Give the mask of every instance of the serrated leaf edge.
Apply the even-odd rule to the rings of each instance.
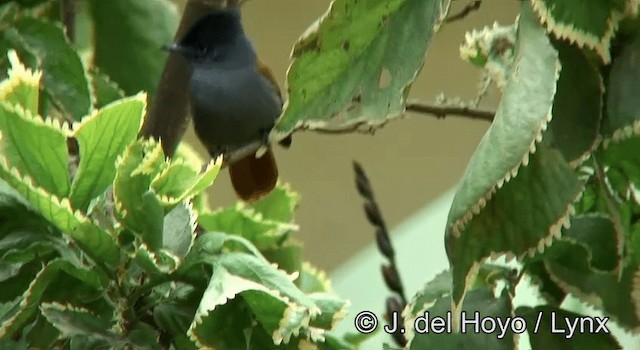
[[[326,272],[323,270],[321,270],[307,261],[304,261],[301,267],[302,271],[311,275],[315,277],[316,281],[320,282],[322,286],[324,291],[328,293],[333,293],[333,289],[332,286],[331,281],[327,276]]]
[[[496,192],[512,179],[516,177],[521,166],[528,166],[530,156],[536,153],[536,145],[542,142],[542,136],[548,125],[552,119],[552,113],[553,103],[550,104],[549,110],[545,118],[540,125],[530,146],[528,151],[517,164],[500,179],[485,193],[484,197],[482,197],[464,214],[451,224],[451,232],[455,237],[459,237],[467,224],[485,208],[487,204],[493,197]],[[555,76],[556,82],[559,77],[560,69],[559,61],[556,61],[556,72]],[[554,95],[557,88],[557,84],[554,88]]]
[[[73,122],[73,126],[72,127],[73,131],[71,135],[72,136],[76,137],[81,128],[89,122],[97,118],[101,113],[131,101],[137,101],[142,103],[142,115],[145,116],[147,111],[147,93],[141,92],[136,95],[128,97],[123,98],[112,102],[99,109],[92,109],[91,113],[83,118],[82,120]],[[137,128],[139,131],[142,126],[144,119],[144,117],[140,119],[139,124]],[[92,101],[92,105],[94,104]]]
[[[570,284],[557,277],[550,271],[547,261],[543,261],[551,280],[562,290],[566,293],[571,294],[585,304],[598,310],[603,310],[603,303],[601,298],[595,293],[584,293],[581,289]],[[632,300],[637,301],[632,307],[634,307],[634,314],[640,315],[640,308],[639,310],[640,302],[640,290],[636,290],[634,287],[635,277],[640,277],[640,268],[636,268],[636,272],[634,274],[634,280],[632,280],[631,287],[630,296]],[[609,318],[617,323],[617,325],[629,332],[635,333],[640,332],[640,326],[632,327],[618,321],[618,317],[612,313],[606,313]],[[608,273],[592,270],[592,274],[605,275]]]
[[[575,43],[580,47],[587,47],[593,49],[599,56],[606,65],[612,60],[609,50],[611,41],[618,27],[619,23],[623,18],[624,14],[612,9],[607,21],[607,29],[604,35],[601,39],[594,35],[587,33],[568,24],[556,22],[552,15],[550,10],[546,7],[543,0],[531,0],[533,9],[539,17],[539,21],[546,25],[547,29],[556,35],[560,39],[567,40],[571,43]]]
[[[42,76],[42,72],[38,70],[32,70],[23,65],[14,49],[10,49],[7,54],[11,67],[8,72],[8,78],[1,82],[0,83],[0,100],[4,100],[5,97],[18,86],[22,83],[35,88],[39,88]]]
[[[85,224],[87,224],[104,232],[106,236],[112,239],[115,247],[116,243],[112,235],[102,229],[98,223],[91,218],[86,216],[78,210],[74,211],[68,198],[60,198],[35,185],[33,179],[27,175],[23,177],[20,173],[19,170],[13,167],[10,167],[5,157],[0,154],[0,172],[4,172],[8,175],[13,177],[13,181],[15,181],[22,185],[26,186],[30,192],[34,193],[41,198],[47,199],[60,209],[66,211],[69,217],[73,217],[76,221],[78,226]],[[64,232],[66,236],[73,238],[67,231],[65,228],[59,227],[56,223],[56,226]],[[18,189],[15,189],[24,195],[28,198],[32,196],[26,195]],[[41,209],[37,208],[35,209],[39,211]],[[31,200],[27,200],[33,204]]]

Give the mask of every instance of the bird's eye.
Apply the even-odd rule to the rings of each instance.
[[[205,57],[208,51],[208,48],[205,46],[198,46],[196,49],[196,53],[198,57],[203,58]]]

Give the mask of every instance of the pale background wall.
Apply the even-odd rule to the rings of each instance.
[[[303,196],[296,219],[302,228],[297,237],[305,243],[305,257],[323,269],[332,269],[350,257],[359,249],[373,240],[373,230],[368,224],[362,211],[362,203],[355,190],[351,165],[353,159],[360,161],[370,177],[388,225],[392,227],[456,184],[476,146],[489,124],[456,117],[440,120],[425,115],[408,115],[403,119],[391,123],[373,135],[324,135],[307,132],[295,134],[293,145],[289,150],[277,149],[276,154],[282,179]],[[492,0],[483,2],[481,9],[469,16],[466,20],[443,26],[429,49],[425,66],[413,87],[410,97],[432,102],[441,91],[450,97],[461,96],[465,101],[474,98],[480,75],[479,71],[459,58],[458,49],[466,30],[492,24],[495,19],[502,24],[513,23],[517,10],[517,0]],[[300,34],[329,7],[329,0],[252,0],[243,5],[243,22],[263,61],[269,65],[283,88],[291,47]],[[211,206],[215,207],[231,203],[235,200],[226,171],[216,181],[211,191]],[[442,234],[438,233],[435,241],[415,242],[419,245],[443,247]],[[468,1],[453,1],[452,13],[462,8]],[[496,98],[485,100],[484,108],[495,108]],[[193,144],[198,143],[191,130],[186,139]],[[198,145],[198,149],[205,155],[204,149]]]

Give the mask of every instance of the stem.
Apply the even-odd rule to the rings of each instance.
[[[432,115],[440,119],[447,117],[449,115],[455,115],[477,120],[493,121],[496,112],[492,111],[480,110],[464,106],[460,107],[452,106],[441,106],[428,104],[415,100],[407,101],[406,110],[412,112]]]
[[[448,16],[445,20],[446,23],[449,23],[457,21],[463,19],[473,12],[479,10],[480,6],[481,6],[482,0],[475,0],[471,3],[468,3],[461,11],[451,16]]]

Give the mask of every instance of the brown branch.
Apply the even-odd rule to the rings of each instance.
[[[169,158],[173,155],[188,125],[188,67],[182,58],[175,54],[170,53],[167,58],[157,90],[141,132],[142,137],[160,139],[165,153]],[[175,38],[180,39],[192,25],[204,16],[221,9],[225,4],[229,7],[241,6],[242,0],[188,0],[185,7]]]
[[[68,39],[71,43],[75,43],[76,5],[77,7],[76,0],[60,0],[59,4],[60,8],[60,18],[65,30],[65,33]]]
[[[439,118],[444,118],[449,115],[455,115],[465,117],[472,119],[489,121],[493,121],[495,115],[495,111],[490,111],[480,110],[468,107],[442,106],[428,104],[418,101],[408,101],[406,105],[406,110],[410,112],[429,114]]]
[[[468,4],[459,12],[451,16],[448,16],[445,20],[446,23],[450,23],[464,18],[473,12],[479,10],[480,6],[481,6],[482,0],[474,0],[473,2]]]
[[[448,106],[435,105],[429,104],[415,100],[408,100],[405,105],[405,111],[424,114],[428,114],[440,119],[444,118],[450,115],[454,115],[478,120],[493,121],[495,115],[495,111],[480,110],[469,107]],[[365,132],[373,133],[376,129],[371,127],[367,128],[367,121],[361,121],[343,128],[333,128],[335,129],[324,128],[302,129],[324,134],[336,135],[345,134],[350,134],[356,132]]]

